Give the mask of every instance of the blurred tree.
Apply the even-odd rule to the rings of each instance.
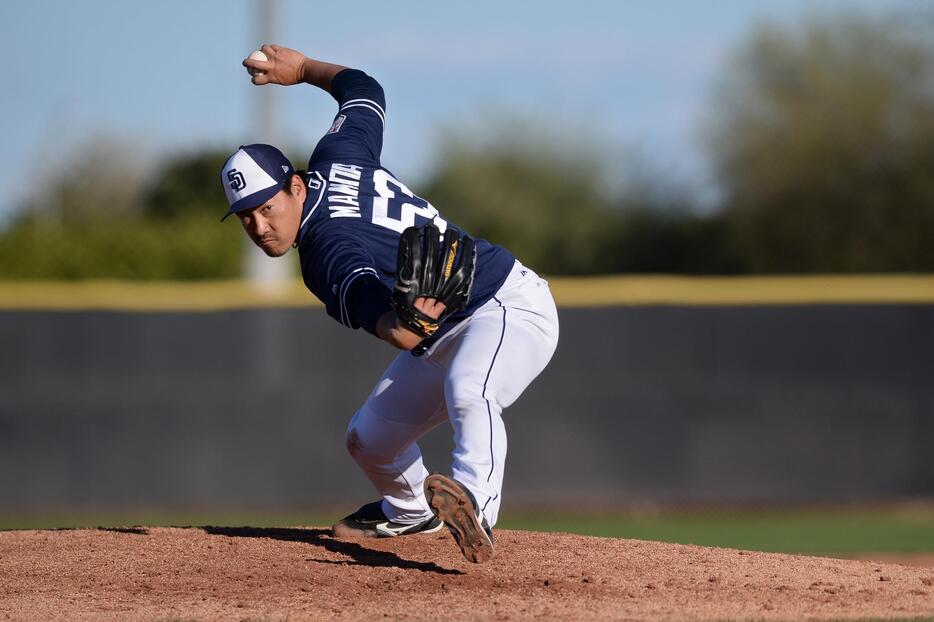
[[[98,135],[77,146],[69,156],[56,164],[40,178],[44,184],[35,186],[31,195],[20,210],[29,216],[62,223],[104,214],[115,215],[125,215],[138,210],[145,174],[143,161],[129,142],[107,135]]]
[[[834,15],[810,20],[802,28],[763,26],[739,48],[716,94],[709,129],[711,159],[725,195],[724,208],[731,243],[749,272],[917,271],[934,269],[934,55],[930,46],[892,19]]]
[[[238,278],[242,271],[242,239],[234,224],[218,222],[217,217],[193,216],[169,220],[114,215],[88,217],[73,221],[66,226],[45,218],[23,218],[0,236],[0,279],[58,279],[69,280],[92,279],[167,280],[180,279]]]
[[[494,125],[494,130],[448,135],[435,169],[424,188],[424,195],[449,218],[477,235],[506,246],[531,267],[549,274],[590,274],[620,272],[665,272],[696,273],[737,270],[722,251],[722,219],[695,214],[685,191],[676,187],[632,153],[621,154],[593,137],[580,138],[587,130],[579,130],[574,136],[535,131],[514,120]]]
[[[241,275],[243,242],[237,222],[218,223],[227,205],[217,176],[227,154],[211,150],[170,159],[146,181],[136,153],[128,144],[99,139],[78,148],[63,167],[55,168],[48,184],[37,189],[5,231],[0,234],[0,278],[31,279],[86,279],[90,278],[167,279],[235,278]]]
[[[223,189],[219,181],[220,171],[229,154],[229,150],[210,149],[175,156],[167,159],[152,178],[143,196],[143,204],[147,214],[161,218],[172,218],[194,214],[214,215],[219,219],[225,211],[226,201]]]
[[[448,137],[443,149],[443,156],[420,193],[431,201],[446,217],[463,226],[473,234],[504,245],[535,269],[550,273],[578,274],[607,271],[610,261],[606,253],[618,228],[619,214],[613,212],[604,180],[605,172],[597,153],[569,153],[539,140],[532,140],[522,130],[496,134],[499,138],[490,142],[463,135]]]
[[[608,272],[703,274],[729,274],[742,272],[742,263],[726,243],[725,221],[720,214],[699,215],[679,205],[674,209],[656,206],[640,207],[624,210],[612,248],[608,252]]]

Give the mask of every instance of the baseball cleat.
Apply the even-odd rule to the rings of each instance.
[[[420,523],[408,524],[397,523],[389,520],[381,509],[382,501],[376,501],[365,505],[352,514],[339,521],[332,526],[332,534],[339,538],[382,538],[416,534],[437,532],[444,526],[441,521],[436,515]]]
[[[476,563],[486,562],[494,557],[494,548],[492,531],[479,508],[473,495],[467,488],[452,478],[436,473],[425,479],[424,489],[429,505],[438,519],[447,525],[465,558],[469,561]]]

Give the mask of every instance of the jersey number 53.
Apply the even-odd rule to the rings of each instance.
[[[432,221],[442,234],[446,229],[448,223],[438,215],[438,211],[428,202],[412,193],[404,184],[382,169],[375,169],[373,177],[374,185],[377,196],[374,197],[372,207],[372,222],[395,231],[401,234],[405,229],[416,224],[414,219],[419,216]],[[390,216],[390,203],[394,213],[401,202],[398,208],[399,218]],[[406,201],[406,197],[422,204],[420,205]],[[404,196],[398,196],[397,191]]]

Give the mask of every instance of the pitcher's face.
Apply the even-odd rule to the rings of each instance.
[[[237,213],[243,227],[253,242],[263,250],[269,257],[278,257],[284,255],[295,241],[298,234],[303,205],[306,194],[303,181],[297,175],[292,177],[291,191],[281,190],[271,198],[253,209],[243,210]]]

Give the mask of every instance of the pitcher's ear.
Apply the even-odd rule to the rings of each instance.
[[[299,198],[304,202],[306,191],[304,178],[301,172],[297,172],[290,178],[290,194]]]

